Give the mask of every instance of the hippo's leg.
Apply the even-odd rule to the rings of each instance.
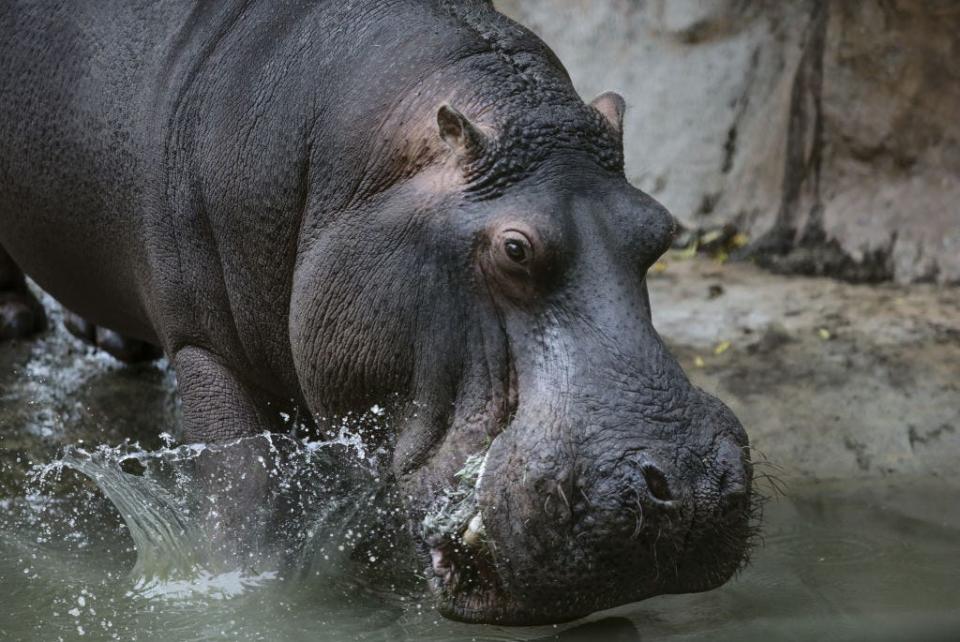
[[[177,374],[178,388],[181,394],[184,422],[184,439],[190,442],[220,442],[258,434],[276,427],[277,418],[274,418],[258,394],[242,383],[240,379],[222,359],[207,350],[192,345],[178,349],[171,359]]]
[[[25,338],[46,328],[46,315],[42,306],[26,285],[24,274],[5,250],[0,246],[0,340]]]
[[[191,346],[180,349],[171,359],[176,371],[182,402],[184,429],[183,441],[187,443],[217,443],[222,445],[216,450],[204,450],[199,460],[198,481],[210,502],[205,513],[206,535],[211,538],[212,549],[231,559],[245,559],[267,535],[266,530],[268,521],[263,515],[271,509],[267,504],[269,474],[265,462],[270,461],[269,442],[263,439],[240,439],[258,435],[277,427],[279,418],[256,393],[248,388],[219,357],[203,349]]]
[[[160,348],[147,342],[127,337],[109,329],[97,326],[69,310],[64,309],[64,325],[70,333],[82,340],[103,350],[117,359],[125,363],[131,363],[151,361],[159,358],[163,354]]]

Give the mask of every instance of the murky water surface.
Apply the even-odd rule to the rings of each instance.
[[[422,562],[412,558],[395,497],[378,473],[378,452],[368,452],[349,431],[323,438],[261,437],[221,448],[172,447],[157,436],[178,414],[169,373],[162,365],[138,370],[123,369],[57,335],[0,357],[0,503],[0,640],[482,640],[960,640],[960,481],[940,479],[901,479],[792,485],[765,509],[764,544],[755,551],[752,564],[736,579],[711,593],[658,597],[560,627],[513,628],[463,625],[440,618],[423,594]],[[198,483],[223,461],[257,479],[258,499],[236,498],[237,488]],[[232,522],[225,516],[238,513],[251,521]]]
[[[956,492],[938,480],[829,484],[794,487],[766,509],[765,542],[746,571],[725,587],[705,594],[660,597],[594,617],[579,625],[518,629],[461,625],[440,618],[423,598],[389,491],[378,484],[372,467],[344,465],[350,445],[261,438],[268,455],[264,465],[279,471],[267,503],[281,507],[284,493],[296,491],[288,522],[272,522],[267,538],[251,535],[256,543],[243,552],[219,550],[201,515],[208,497],[197,493],[198,464],[204,455],[223,455],[185,447],[145,453],[134,448],[98,449],[68,448],[56,464],[33,467],[23,493],[0,500],[0,639],[202,640],[217,637],[242,640],[509,640],[543,639],[652,640],[660,639],[763,640],[930,639],[960,632],[960,520]]]

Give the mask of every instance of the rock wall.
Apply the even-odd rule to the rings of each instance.
[[[960,64],[960,3],[955,0],[794,0],[494,0],[498,8],[540,34],[565,62],[579,91],[587,100],[606,90],[617,90],[627,98],[626,145],[628,178],[663,202],[688,229],[702,231],[734,227],[752,239],[745,251],[773,269],[838,276],[849,280],[960,283]]]

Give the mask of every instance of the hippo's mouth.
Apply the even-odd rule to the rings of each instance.
[[[462,622],[519,626],[560,623],[581,617],[594,610],[572,602],[567,604],[554,604],[551,610],[536,610],[514,598],[506,588],[497,570],[493,544],[486,538],[482,514],[479,510],[456,537],[434,538],[427,542],[431,560],[429,587],[435,598],[438,611],[445,617]]]
[[[456,488],[450,489],[435,503],[422,523],[423,539],[430,556],[429,586],[437,601],[437,608],[446,617],[467,622],[490,622],[507,623],[518,618],[520,610],[504,589],[497,572],[491,543],[487,540],[482,514],[477,502],[477,488],[486,460],[486,452],[469,458],[457,475],[458,483]]]
[[[429,587],[437,599],[438,610],[446,617],[467,622],[489,622],[506,623],[517,618],[517,606],[504,591],[498,575],[491,550],[484,540],[481,516],[478,512],[457,539],[448,538],[429,542],[432,576]]]
[[[527,625],[576,619],[585,613],[571,612],[567,617],[544,613],[536,614],[509,593],[497,571],[496,546],[487,536],[483,514],[477,500],[477,492],[486,459],[486,452],[469,458],[457,475],[458,483],[456,488],[448,490],[435,504],[422,523],[423,541],[430,557],[429,587],[435,598],[438,611],[447,618],[470,623],[494,623],[504,625]]]

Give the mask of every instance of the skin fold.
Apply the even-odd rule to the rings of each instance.
[[[660,593],[706,590],[722,583],[744,563],[751,531],[751,470],[746,433],[724,404],[692,387],[651,326],[645,271],[670,244],[676,223],[665,209],[623,177],[622,98],[610,93],[584,104],[557,58],[540,40],[481,1],[410,0],[191,2],[88,1],[66,4],[11,0],[0,10],[0,337],[23,337],[42,328],[44,314],[23,283],[24,272],[72,311],[74,331],[128,361],[166,354],[177,373],[187,441],[223,441],[280,427],[279,413],[300,410],[320,423],[381,404],[392,430],[376,437],[393,451],[392,475],[407,495],[410,531],[419,541],[440,612],[465,621],[528,624],[565,620]],[[236,513],[256,498],[256,487],[238,490]]]

